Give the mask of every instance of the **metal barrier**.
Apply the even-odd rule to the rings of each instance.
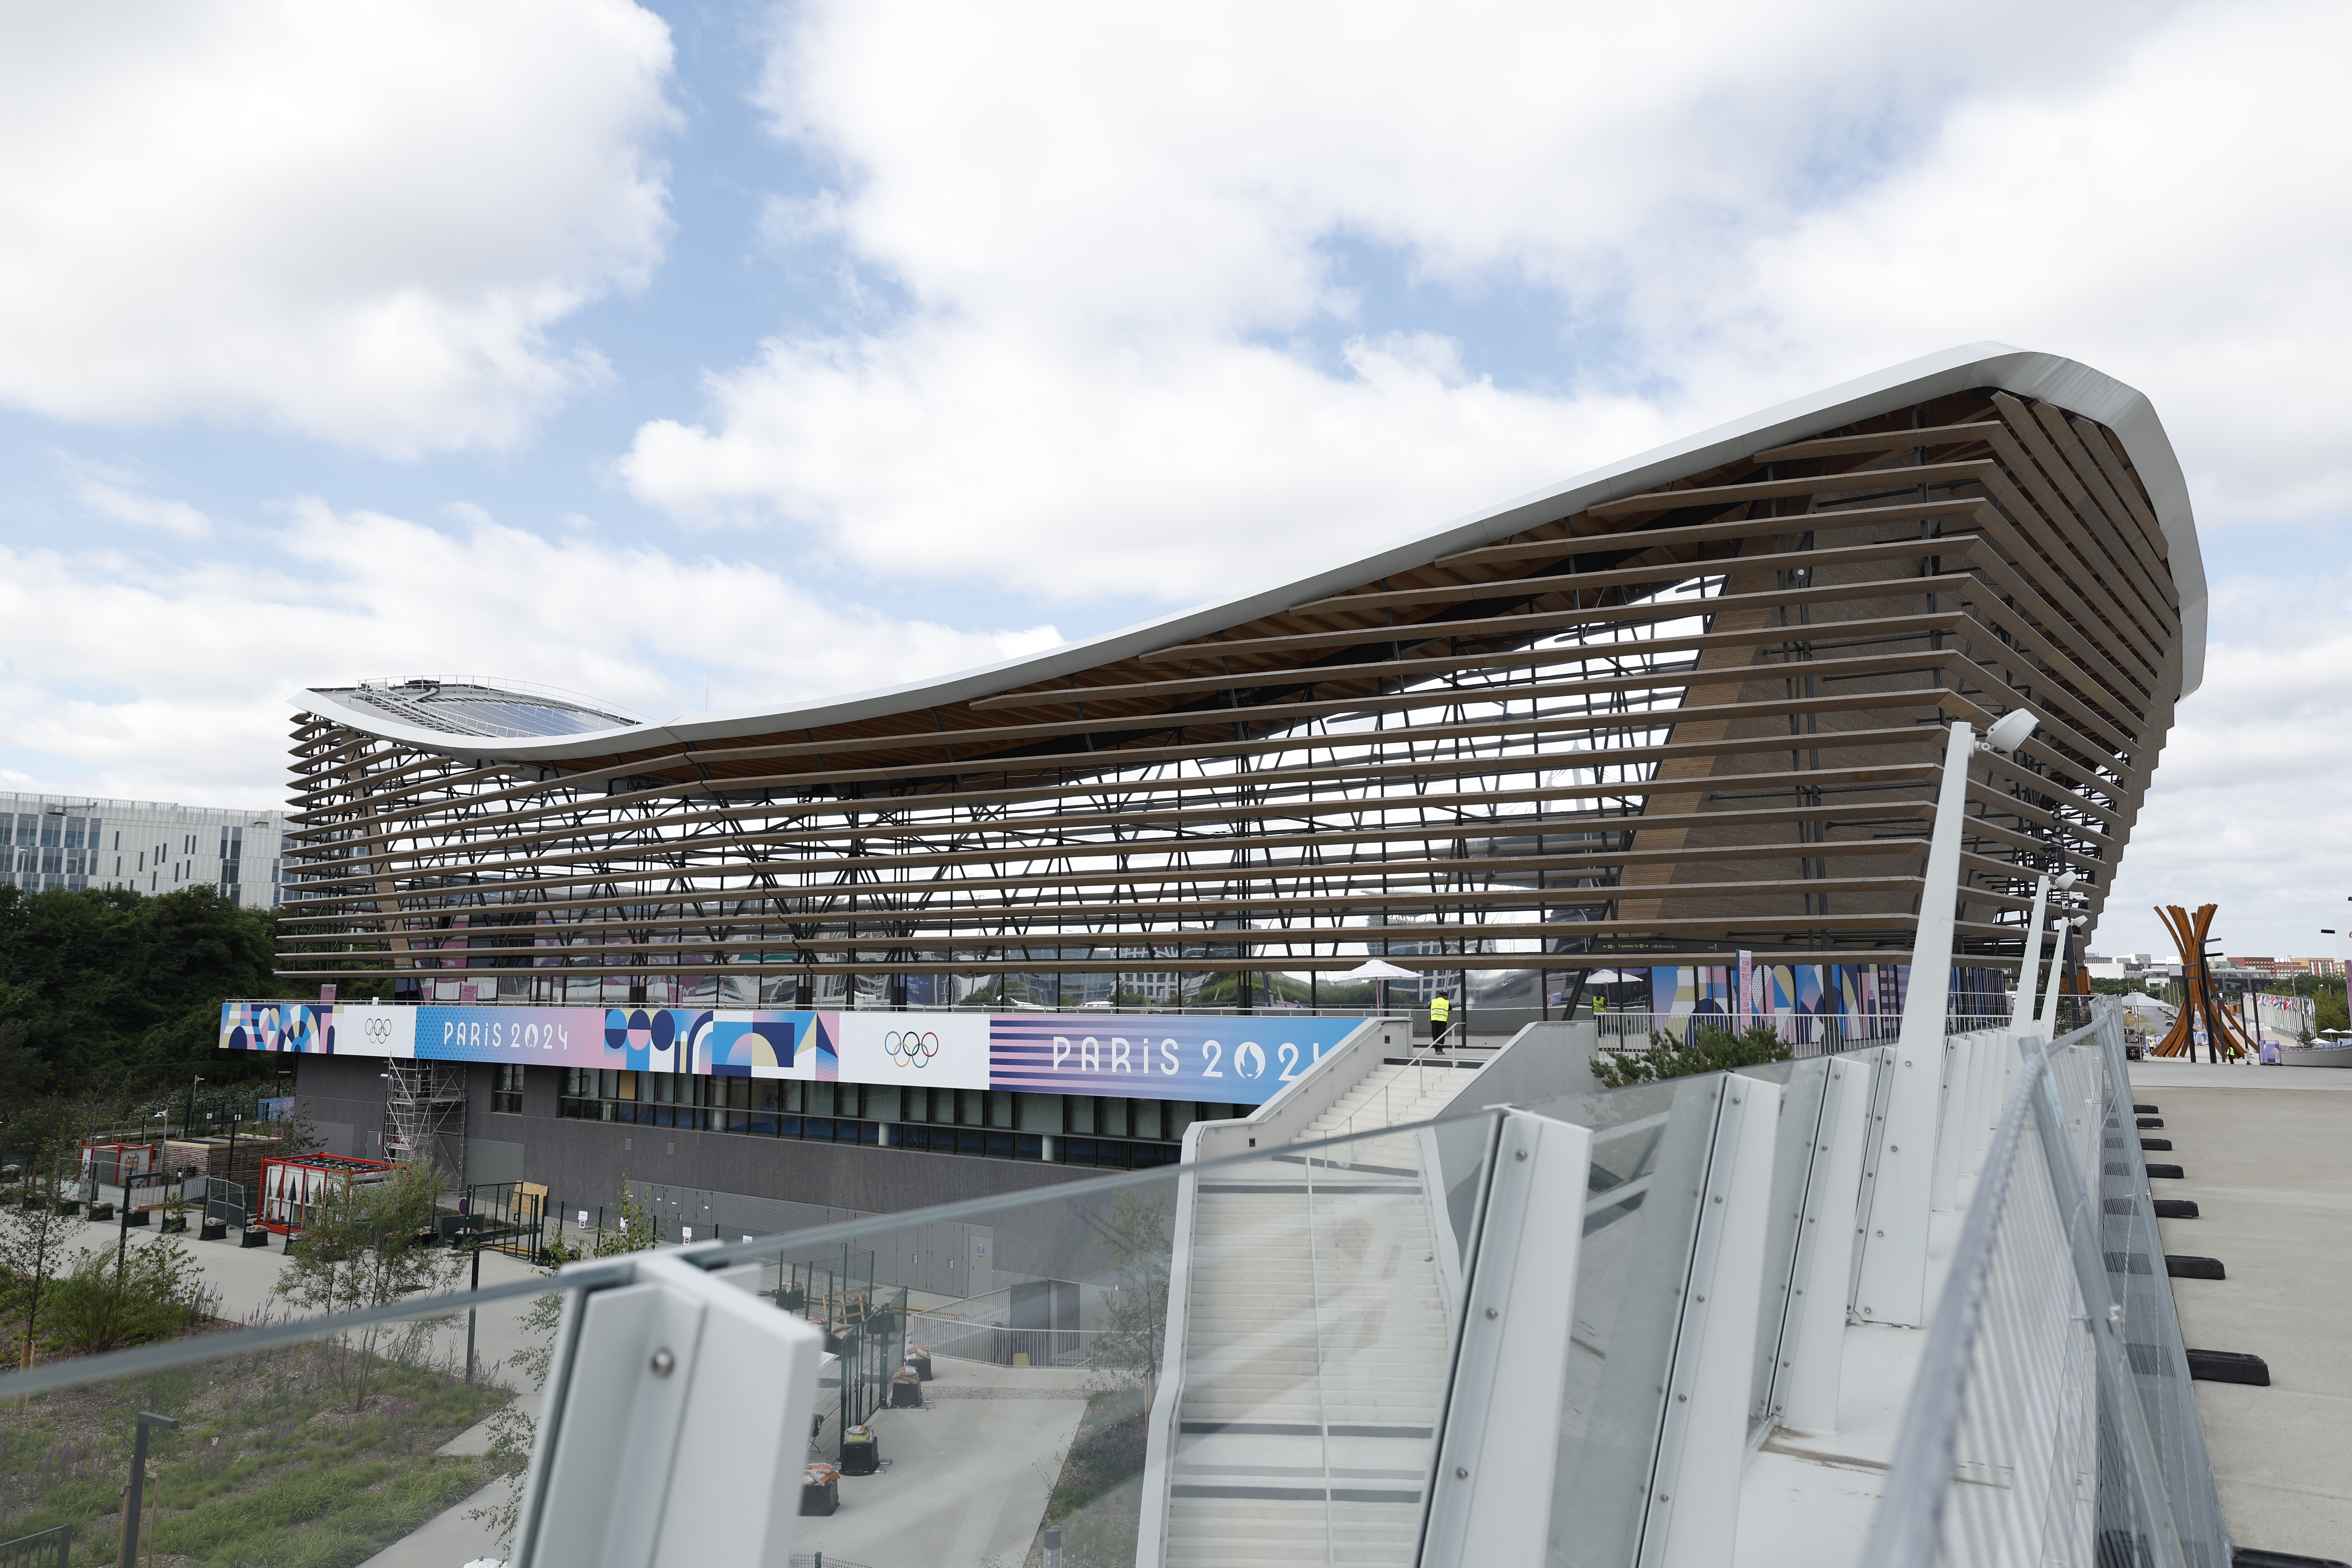
[[[537,1264],[548,1261],[548,1214],[547,1193],[534,1185],[519,1182],[472,1184],[464,1190],[465,1231],[482,1232],[480,1246]]]
[[[0,1542],[0,1568],[68,1568],[70,1557],[72,1532],[70,1525],[60,1525],[46,1531]]]
[[[1087,1329],[1023,1328],[919,1312],[908,1323],[908,1339],[923,1344],[934,1356],[988,1363],[1003,1366],[1080,1367],[1088,1364],[1100,1331]]]
[[[2047,1046],[2029,1036],[1956,1247],[1864,1560],[1889,1568],[2020,1563],[2171,1568],[2225,1568],[2232,1557],[2195,1409],[2132,1112],[2118,1009],[2109,1005],[2087,1026]]]
[[[251,1226],[252,1218],[246,1188],[243,1184],[222,1178],[204,1178],[204,1219],[242,1228]]]

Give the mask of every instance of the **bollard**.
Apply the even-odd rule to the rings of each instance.
[[[1062,1526],[1056,1524],[1045,1526],[1043,1532],[1044,1554],[1044,1568],[1062,1568]]]

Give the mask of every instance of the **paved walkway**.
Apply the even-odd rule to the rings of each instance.
[[[2347,1331],[2343,1305],[2352,1299],[2352,1069],[2237,1067],[2156,1060],[2131,1068],[2136,1099],[2157,1104],[2175,1152],[2150,1156],[2183,1165],[2187,1179],[2158,1183],[2159,1194],[2197,1200],[2200,1218],[2158,1222],[2168,1253],[2218,1257],[2228,1270],[2225,1281],[2179,1279],[2172,1284],[2186,1341],[2192,1348],[2254,1352],[2265,1358],[2273,1382],[2265,1388],[2200,1381],[2194,1387],[2228,1524],[2238,1546],[2329,1558],[2345,1557],[2352,1531],[2352,1331]]]

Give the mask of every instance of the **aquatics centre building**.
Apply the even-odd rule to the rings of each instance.
[[[1135,1163],[1171,1155],[1185,1123],[1259,1103],[1376,1003],[1371,988],[1339,978],[1376,958],[1418,977],[1381,1001],[1446,993],[1490,1036],[1570,1007],[1594,972],[1646,979],[1647,1009],[1863,1020],[1903,1006],[1949,720],[1982,726],[2021,706],[2040,721],[2030,742],[1971,763],[1950,984],[1959,1013],[1990,1013],[2019,964],[2037,873],[2073,869],[2095,922],[2180,699],[2201,677],[2206,593],[2182,470],[2147,399],[2092,368],[2051,355],[1979,343],[1921,359],[1744,418],[1307,578],[1039,655],[925,683],[748,714],[644,724],[589,701],[485,683],[421,681],[307,690],[295,721],[281,973],[304,1002],[232,1007],[223,1042],[309,1049],[302,1085],[360,1128],[380,1069],[330,1083],[326,1053],[490,1064],[463,1093],[472,1130],[511,1113],[571,1137],[652,1121],[701,1131],[827,1123],[819,1141],[1009,1155],[1013,1163]],[[315,988],[391,982],[369,1047],[352,1013],[307,1001]],[[892,1025],[926,1056],[920,1091]]]

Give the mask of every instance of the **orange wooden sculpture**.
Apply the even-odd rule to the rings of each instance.
[[[2156,910],[2176,940],[2182,960],[2183,1003],[2164,1039],[2151,1050],[2154,1057],[2196,1057],[2196,1030],[2202,1027],[2215,1059],[2237,1060],[2252,1054],[2253,1048],[2237,1017],[2222,1007],[2204,956],[2207,935],[2218,905],[2200,905],[2192,917],[2179,905]]]

